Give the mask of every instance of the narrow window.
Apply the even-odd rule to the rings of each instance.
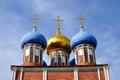
[[[41,49],[39,55],[40,55],[39,59],[40,57],[39,61],[40,59],[40,65],[42,62],[42,51]]]
[[[66,64],[65,63],[65,57],[66,56],[62,55],[62,65]]]
[[[61,65],[61,57],[62,56],[58,55],[58,65]]]
[[[66,61],[66,66],[68,63],[68,59],[66,55],[65,59]]]
[[[30,50],[30,62],[33,62],[33,47],[31,47]]]
[[[79,62],[78,51],[76,51],[76,58],[77,60],[76,61],[78,65]]]
[[[54,63],[54,58],[52,56],[51,60],[51,64],[53,67]]]
[[[87,48],[84,48],[84,52],[85,62],[88,62],[88,53]]]

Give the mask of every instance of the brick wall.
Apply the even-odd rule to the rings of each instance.
[[[23,75],[23,80],[43,80],[43,72],[24,72]]]
[[[98,80],[98,74],[97,70],[93,70],[89,71],[80,71],[78,72],[79,78],[79,80]],[[104,73],[104,71],[102,70],[100,70],[100,74],[101,80],[105,80]]]
[[[17,71],[16,76],[16,80],[20,80],[20,71]]]
[[[48,71],[47,76],[47,80],[74,80],[74,71]],[[91,70],[87,71],[88,70],[84,71],[78,71],[78,80],[98,80],[98,71],[96,70]],[[23,72],[23,80],[43,80],[43,72]],[[100,74],[101,80],[105,80],[104,72],[102,68],[100,71]],[[16,80],[20,80],[20,71],[17,71],[16,76]]]
[[[48,72],[48,80],[74,80],[74,72]]]
[[[101,80],[105,80],[105,75],[103,69],[101,70],[100,71]]]

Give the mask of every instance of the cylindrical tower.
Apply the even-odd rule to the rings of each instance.
[[[59,23],[61,20],[60,21],[59,17],[58,15],[58,19],[57,22],[58,20],[58,25],[56,26],[58,26],[56,34],[51,38],[47,41],[47,46],[46,50],[48,55],[49,55],[49,65],[52,66],[62,66],[70,64],[69,63],[69,57],[71,50],[70,45],[70,41],[67,37],[63,36],[60,32],[60,27]]]
[[[75,61],[76,65],[92,65],[96,64],[95,55],[95,50],[97,43],[97,41],[95,37],[91,34],[87,32],[83,29],[83,25],[80,25],[81,29],[80,30],[71,40],[71,49],[72,47],[74,54],[75,52]],[[81,17],[80,19],[82,19]]]
[[[46,47],[47,43],[46,39],[42,34],[37,31],[36,26],[35,24],[34,27],[32,31],[24,35],[21,40],[21,46],[23,53],[23,66],[42,66],[42,58],[44,57],[42,57],[44,50]]]

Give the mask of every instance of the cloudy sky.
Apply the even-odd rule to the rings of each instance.
[[[79,31],[80,27],[79,26],[79,21],[75,20],[81,15],[86,19],[84,22],[84,29],[92,34],[96,37],[98,44],[96,50],[96,59],[98,64],[106,64],[106,63],[110,65],[110,76],[111,80],[119,80],[120,70],[119,66],[120,66],[120,37],[120,1],[118,0],[0,0],[0,38],[0,80],[10,80],[11,74],[10,66],[13,65],[21,65],[22,63],[22,52],[20,44],[20,40],[23,35],[31,31],[33,27],[33,23],[32,18],[36,14],[40,19],[37,24],[38,31],[42,33],[47,39],[54,35],[56,31],[56,22],[52,21],[59,15],[63,20],[64,18],[64,21],[61,25],[61,33],[68,37],[70,39]],[[48,61],[46,51],[44,54],[44,59],[46,62]],[[73,53],[71,53],[71,60],[73,57]]]

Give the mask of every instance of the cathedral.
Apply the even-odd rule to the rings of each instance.
[[[11,71],[12,73],[11,80],[110,80],[109,71],[109,65],[107,64],[98,64],[96,63],[95,50],[97,46],[97,41],[95,37],[91,34],[87,32],[84,28],[83,23],[82,25],[82,20],[84,20],[85,19],[81,17],[79,18],[80,22],[80,28],[79,32],[75,35],[74,35],[72,39],[70,40],[60,32],[60,22],[64,21],[62,20],[59,15],[58,18],[54,21],[57,21],[57,29],[56,34],[47,40],[46,39],[44,35],[37,31],[36,20],[38,20],[37,16],[33,18],[34,22],[33,30],[24,35],[21,39],[21,43],[22,55],[23,55],[21,59],[22,59],[22,64],[20,65],[11,65]],[[43,54],[45,50],[48,55],[49,59],[49,62],[46,63],[43,59]],[[69,58],[70,60],[70,55],[73,50],[74,57],[75,58],[70,61]]]

